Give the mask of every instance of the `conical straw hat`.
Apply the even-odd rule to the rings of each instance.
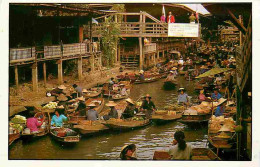
[[[113,101],[109,101],[106,105],[106,106],[110,107],[118,105]]]
[[[67,88],[63,85],[58,86],[59,89],[65,89]]]
[[[134,104],[134,101],[132,99],[128,98],[127,97],[126,101],[132,104]]]

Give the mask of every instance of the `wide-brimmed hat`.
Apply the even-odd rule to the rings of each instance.
[[[143,69],[142,71],[141,69],[139,73],[144,73]]]
[[[67,101],[69,99],[63,94],[62,94],[58,96],[57,99],[57,100],[62,101]]]
[[[185,91],[185,88],[179,88],[178,92],[179,91]]]
[[[199,68],[204,69],[208,68],[207,67],[203,65]]]
[[[122,159],[129,149],[135,150],[134,151],[132,155],[132,157],[136,157],[135,151],[136,149],[136,145],[134,144],[130,144],[128,145],[124,145],[121,149],[120,158]]]
[[[178,70],[176,69],[178,68],[174,67],[170,70]]]
[[[59,89],[65,89],[67,88],[63,85],[58,86]]]
[[[235,102],[233,101],[227,101],[227,102],[226,106],[230,106],[235,104]]]
[[[85,101],[85,99],[82,95],[81,97],[76,98],[81,101]]]
[[[64,109],[64,106],[62,105],[58,106],[57,105],[57,109]]]
[[[218,105],[217,103],[218,106],[222,104],[227,101],[227,99],[221,98],[218,100]]]
[[[126,85],[122,83],[118,86],[124,86]]]
[[[132,103],[130,104],[134,104],[134,102],[131,98],[127,98],[126,101],[127,102]]]
[[[83,89],[82,91],[83,93],[87,93],[88,92],[87,89]]]
[[[118,105],[113,101],[109,101],[106,105],[106,106],[111,107]]]
[[[174,71],[170,71],[170,73],[174,73]]]
[[[90,105],[86,105],[89,107],[95,107],[97,106],[93,103],[88,104]]]

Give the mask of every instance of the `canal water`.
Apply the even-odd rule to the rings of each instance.
[[[140,129],[122,133],[116,132],[111,132],[91,137],[82,137],[80,142],[78,144],[70,146],[63,145],[54,141],[49,135],[31,142],[24,143],[21,139],[12,144],[9,149],[9,159],[119,159],[121,148],[126,144],[134,143],[137,147],[137,159],[150,160],[153,158],[154,151],[159,150],[167,150],[172,143],[174,132],[177,130],[183,130],[186,136],[185,140],[189,143],[191,143],[193,147],[207,147],[207,128],[203,127],[199,129],[191,129],[184,125],[178,122],[174,122],[160,126],[152,125]],[[163,89],[163,79],[154,83],[135,85],[131,91],[131,98],[136,100],[148,93],[150,94],[157,108],[164,108],[165,105],[176,103],[178,94],[177,89],[179,87],[186,87],[188,95],[195,99],[197,96],[194,90],[194,81],[187,81],[182,77],[178,77],[178,87],[174,90],[167,91]]]

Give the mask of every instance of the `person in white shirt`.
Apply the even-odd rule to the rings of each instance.
[[[175,131],[174,137],[175,141],[174,139],[173,144],[175,145],[170,147],[168,152],[173,160],[190,160],[191,158],[192,147],[189,143],[187,144],[184,139],[185,137],[184,133],[181,131],[177,131],[176,133]]]

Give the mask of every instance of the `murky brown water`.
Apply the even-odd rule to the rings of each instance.
[[[122,133],[108,133],[92,137],[83,137],[77,145],[71,146],[64,146],[53,140],[49,135],[29,143],[25,143],[20,140],[16,141],[9,149],[9,158],[12,159],[119,159],[120,150],[123,145],[133,143],[137,145],[137,155],[138,159],[152,159],[155,150],[165,150],[170,146],[173,139],[173,135],[176,130],[180,129],[184,131],[186,136],[186,141],[191,143],[195,147],[206,147],[207,139],[207,128],[203,128],[198,130],[189,129],[184,125],[178,122],[174,122],[161,126],[151,125],[141,129]],[[131,97],[135,100],[148,92],[152,97],[152,99],[158,108],[162,108],[169,103],[176,103],[177,95],[177,90],[166,91],[162,89],[163,83],[163,79],[154,83],[135,85],[131,93]],[[197,98],[193,91],[194,89],[194,83],[186,81],[180,76],[179,81],[180,86],[184,86],[187,90],[188,94],[194,98]]]

